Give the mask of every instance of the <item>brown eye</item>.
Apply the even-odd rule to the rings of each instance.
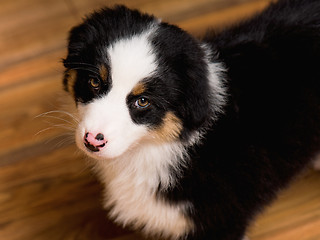
[[[101,85],[100,80],[96,78],[91,78],[89,81],[89,83],[90,87],[94,89],[95,90],[99,90]]]
[[[138,108],[146,108],[150,106],[150,103],[148,99],[144,97],[140,97],[137,101],[136,99],[135,106]]]

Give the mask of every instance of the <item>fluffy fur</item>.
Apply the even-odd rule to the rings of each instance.
[[[141,230],[148,235],[170,239],[189,239],[242,240],[250,222],[264,206],[272,201],[279,190],[283,188],[317,156],[320,146],[320,36],[320,2],[316,0],[280,0],[252,19],[217,34],[209,32],[199,41],[177,27],[161,21],[152,16],[121,6],[103,9],[90,15],[83,23],[72,29],[69,39],[68,55],[64,62],[65,68],[64,85],[74,98],[78,109],[80,122],[76,134],[77,144],[85,153],[95,159],[97,173],[105,186],[105,207],[109,209],[111,217],[118,223]]]

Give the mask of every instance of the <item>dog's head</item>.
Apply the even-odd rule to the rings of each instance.
[[[200,129],[207,126],[220,105],[219,98],[218,69],[216,65],[210,63],[214,56],[210,55],[208,49],[199,42],[177,27],[160,21],[156,18],[122,6],[118,6],[112,9],[104,9],[93,14],[80,25],[72,29],[69,38],[68,55],[64,62],[66,69],[64,79],[65,89],[73,95],[79,112],[80,122],[76,135],[76,139],[78,146],[90,155],[97,158],[115,158],[143,143],[158,143],[176,141],[189,142],[196,136]]]

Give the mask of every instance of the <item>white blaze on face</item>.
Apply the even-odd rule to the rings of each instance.
[[[79,105],[79,110],[81,122],[77,131],[77,143],[80,148],[87,152],[83,142],[83,137],[86,132],[96,133],[102,133],[108,142],[105,147],[95,154],[87,153],[97,158],[112,158],[120,156],[143,137],[147,134],[147,127],[142,125],[137,125],[132,121],[126,101],[127,96],[138,82],[151,75],[157,68],[155,55],[152,51],[152,47],[148,39],[151,31],[148,31],[128,39],[122,39],[116,42],[106,49],[109,58],[111,79],[112,84],[110,90],[105,96],[98,98],[86,105]]]

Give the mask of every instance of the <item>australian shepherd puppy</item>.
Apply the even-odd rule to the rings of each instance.
[[[255,17],[219,33],[208,32],[202,39],[196,39],[176,26],[161,21],[153,16],[121,6],[103,9],[90,15],[83,23],[72,29],[69,37],[68,54],[64,62],[65,70],[64,83],[65,89],[74,97],[79,115],[79,122],[76,132],[76,140],[78,147],[95,160],[95,168],[105,188],[104,206],[110,211],[110,216],[118,223],[140,230],[148,235],[170,239],[243,240],[247,226],[262,208],[305,167],[313,162],[320,148],[320,0],[280,0]]]

